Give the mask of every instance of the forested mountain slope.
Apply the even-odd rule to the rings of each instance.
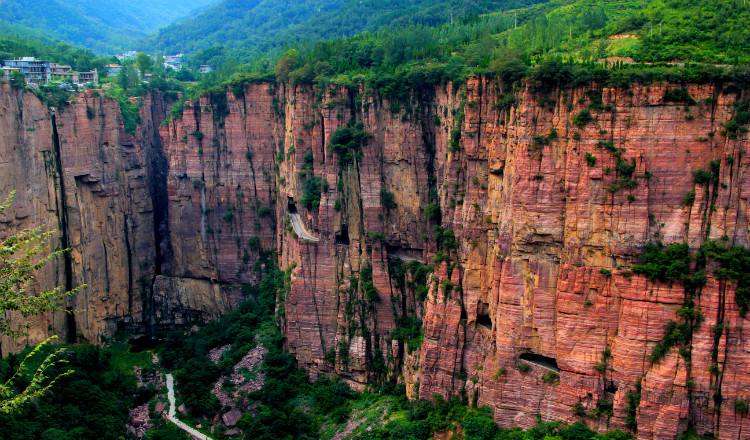
[[[234,55],[242,59],[276,48],[323,39],[350,36],[365,30],[375,30],[385,27],[400,27],[413,24],[432,26],[487,12],[519,7],[542,2],[539,0],[473,0],[469,1],[451,0],[366,1],[346,0],[308,0],[300,1],[278,0],[225,0],[200,14],[163,29],[152,42],[155,47],[168,51],[192,51],[209,49],[218,46],[231,48]]]
[[[750,30],[742,24],[750,21],[750,6],[734,0],[707,2],[680,0],[617,1],[613,0],[556,0],[520,9],[486,14],[476,19],[432,27],[405,27],[360,34],[347,39],[331,40],[314,45],[301,46],[300,50],[288,53],[277,66],[277,72],[302,82],[328,80],[343,82],[371,79],[380,82],[391,74],[400,86],[411,77],[417,82],[464,78],[471,73],[487,73],[523,75],[524,66],[554,59],[575,63],[606,62],[613,64],[647,64],[662,63],[673,66],[689,63],[698,63],[710,66],[746,64],[750,59]],[[589,66],[581,70],[589,75],[595,70]]]
[[[157,29],[185,16],[193,10],[210,4],[213,0],[99,0],[95,1],[75,0],[50,0],[42,2],[27,0],[0,0],[0,28],[5,33],[39,34],[44,33],[51,37],[90,48],[100,52],[111,51],[127,48]]]

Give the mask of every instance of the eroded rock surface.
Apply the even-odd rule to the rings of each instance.
[[[47,268],[40,279],[43,285],[88,283],[88,288],[71,303],[75,326],[61,314],[40,318],[32,324],[29,342],[41,339],[51,331],[69,331],[94,342],[122,327],[146,331],[154,326],[186,325],[212,318],[236,306],[244,298],[243,285],[258,282],[255,267],[266,263],[272,250],[290,277],[289,292],[277,302],[288,349],[313,377],[334,372],[356,388],[382,380],[403,380],[411,397],[462,395],[474,403],[491,406],[500,425],[529,427],[541,419],[574,421],[582,417],[596,429],[635,427],[641,439],[673,438],[689,426],[724,439],[735,439],[750,431],[750,419],[734,412],[734,401],[750,399],[750,349],[743,335],[748,322],[738,312],[732,283],[710,277],[696,300],[706,320],[692,337],[690,365],[674,350],[656,365],[648,357],[685,301],[683,286],[651,282],[629,270],[646,242],[686,242],[695,250],[709,238],[749,246],[747,134],[731,140],[723,130],[743,92],[729,87],[692,85],[687,89],[694,102],[665,102],[665,92],[681,85],[634,85],[624,90],[595,87],[542,91],[530,84],[513,91],[493,80],[474,78],[461,86],[419,91],[406,101],[343,88],[317,90],[302,86],[252,84],[189,102],[182,117],[161,125],[166,104],[157,96],[143,100],[141,125],[135,137],[124,132],[115,104],[90,92],[52,117],[35,97],[4,87],[0,93],[0,192],[19,189],[18,205],[0,221],[2,231],[43,224],[56,230],[72,249],[70,260]],[[356,123],[370,136],[350,156],[329,148],[336,131]],[[425,299],[407,274],[405,284],[395,275],[407,262],[435,262]],[[411,316],[422,320],[423,343],[416,352],[391,335]],[[693,171],[709,169],[718,163],[716,186],[696,185]],[[288,214],[297,214],[302,229],[320,241],[299,240]],[[4,352],[19,348],[3,340]]]

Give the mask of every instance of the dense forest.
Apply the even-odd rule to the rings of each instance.
[[[44,2],[25,0],[6,0],[0,3],[0,31],[6,35],[38,36],[44,34],[52,38],[92,49],[100,53],[111,53],[115,51],[133,48],[139,40],[177,19],[187,16],[191,11],[209,4],[214,0],[99,0],[95,1],[73,0],[49,0]]]
[[[412,25],[435,26],[450,22],[455,22],[484,13],[535,4],[543,0],[474,0],[470,1],[450,0],[368,1],[346,0],[310,0],[291,2],[283,0],[248,1],[244,0],[226,0],[206,10],[201,14],[163,29],[148,45],[167,52],[191,52],[199,63],[248,62],[260,56],[276,55],[280,49],[313,41],[351,36],[362,31],[373,31],[385,28],[399,28]]]
[[[279,80],[306,83],[366,84],[391,95],[402,95],[413,89],[447,81],[462,81],[471,74],[500,75],[511,82],[522,77],[532,76],[547,82],[569,83],[574,79],[582,83],[594,80],[622,84],[631,82],[669,79],[681,81],[746,80],[750,45],[750,30],[743,24],[750,21],[750,4],[737,0],[706,2],[691,0],[553,0],[511,10],[455,17],[448,23],[431,26],[413,18],[423,13],[414,14],[409,24],[362,32],[352,37],[316,41],[317,35],[297,34],[301,42],[280,53],[271,51],[263,55],[250,56],[244,64],[237,61],[238,52],[218,46],[191,54],[196,62],[212,62],[221,67],[217,73],[204,78],[194,90],[193,96],[229,82],[251,81],[274,77]],[[209,33],[205,43],[213,40]]]

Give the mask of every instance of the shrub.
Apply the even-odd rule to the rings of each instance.
[[[639,259],[639,263],[633,266],[633,271],[644,276],[653,281],[672,282],[685,280],[690,273],[690,268],[691,258],[688,244],[676,243],[665,246],[660,243],[649,243],[644,248]]]
[[[380,194],[382,204],[385,209],[389,211],[397,207],[395,200],[395,195],[391,192],[386,189],[387,188],[382,188]]]
[[[557,384],[559,381],[559,374],[555,372],[549,371],[542,376],[542,380],[544,383],[551,384]]]
[[[736,399],[734,405],[734,410],[736,414],[742,417],[746,417],[750,412],[750,405],[747,400],[741,399]]]
[[[627,402],[626,413],[626,425],[631,431],[636,432],[637,430],[637,410],[640,405],[641,397],[641,385],[640,380],[636,385],[635,390],[631,390],[627,392],[626,398]]]
[[[686,206],[691,206],[695,203],[696,194],[695,190],[691,190],[684,196],[683,201],[683,205]]]
[[[686,88],[677,88],[675,89],[668,89],[665,93],[663,98],[664,102],[673,103],[683,103],[687,105],[692,105],[696,104],[695,100],[691,96]]]
[[[418,318],[410,316],[403,316],[397,320],[395,328],[391,332],[391,339],[403,342],[407,345],[409,352],[419,349],[422,343],[422,323]]]
[[[735,113],[732,119],[731,119],[724,124],[725,131],[728,138],[735,140],[748,131],[747,125],[750,124],[750,100],[743,100],[735,103]]]
[[[365,132],[362,123],[352,123],[336,130],[331,137],[330,144],[331,150],[338,156],[340,165],[345,166],[352,163],[361,156],[361,149],[366,143],[371,136]]]
[[[441,211],[439,205],[436,203],[430,203],[425,207],[424,211],[426,219],[431,222],[439,222],[441,217]]]
[[[585,156],[586,160],[587,163],[589,167],[593,167],[595,166],[597,162],[597,158],[592,154],[587,152]]]
[[[712,174],[708,171],[700,169],[693,172],[694,183],[698,185],[707,185],[711,182],[712,178]]]
[[[313,176],[304,180],[302,187],[302,195],[300,201],[303,206],[310,211],[316,211],[319,207],[324,184],[324,180],[317,176]]]
[[[516,366],[517,370],[522,373],[525,374],[531,371],[531,366],[524,362],[518,362]]]
[[[593,122],[593,117],[588,109],[583,109],[576,115],[573,120],[573,124],[577,127],[581,129]]]

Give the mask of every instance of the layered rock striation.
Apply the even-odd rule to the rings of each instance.
[[[584,420],[597,429],[620,428],[635,431],[641,439],[672,438],[690,428],[725,439],[741,438],[750,428],[742,403],[750,400],[750,350],[743,336],[747,322],[735,300],[735,283],[714,277],[710,261],[705,286],[688,293],[682,284],[649,280],[631,269],[648,242],[687,243],[694,251],[710,240],[748,247],[748,135],[725,129],[747,97],[732,86],[658,84],[613,88],[547,89],[538,84],[511,87],[489,78],[471,78],[467,83],[417,91],[395,98],[360,89],[251,84],[189,102],[180,118],[165,121],[165,101],[156,95],[142,101],[141,124],[135,137],[125,133],[114,103],[89,92],[52,116],[32,95],[4,88],[0,96],[2,190],[19,189],[18,204],[1,223],[6,230],[39,224],[56,229],[71,257],[45,270],[41,282],[88,286],[70,303],[74,324],[58,313],[32,325],[31,340],[64,329],[88,340],[100,341],[122,328],[144,331],[208,319],[234,307],[257,280],[256,268],[276,257],[291,279],[286,293],[278,298],[278,310],[288,349],[311,375],[336,374],[358,389],[373,383],[402,382],[411,397],[456,396],[491,407],[500,425],[529,427],[538,420]],[[667,322],[680,320],[689,296],[704,318],[687,343],[654,362],[650,353],[664,339]],[[3,351],[15,348],[3,340]]]

